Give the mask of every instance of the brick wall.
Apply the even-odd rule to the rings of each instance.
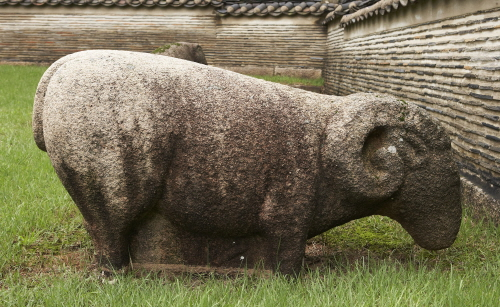
[[[213,52],[215,48],[215,26],[212,16],[197,15],[193,16],[180,14],[159,16],[155,15],[132,15],[122,14],[114,15],[106,14],[105,10],[95,10],[94,14],[78,14],[79,6],[72,11],[67,10],[60,12],[35,7],[20,13],[9,13],[0,11],[0,61],[52,62],[65,55],[78,51],[90,49],[112,49],[150,52],[156,48],[168,42],[185,41],[202,42],[207,52],[207,59],[213,60]],[[113,10],[107,7],[107,11]]]
[[[330,94],[345,95],[356,92],[370,91],[388,93],[418,104],[440,120],[448,130],[452,138],[452,144],[462,171],[463,178],[482,188],[482,192],[496,202],[497,207],[500,197],[500,8],[368,34],[357,37],[344,35],[345,30],[333,24],[329,26],[327,42],[327,58],[324,71],[326,92]]]
[[[274,17],[262,18],[225,18],[222,24],[217,26],[217,49],[213,64],[220,67],[243,72],[247,71],[256,74],[270,74],[295,75],[290,69],[299,69],[304,77],[320,77],[326,53],[325,43],[326,35],[326,27],[316,23],[317,17],[308,17],[296,16],[285,22],[273,22]],[[301,24],[299,19],[310,21]]]
[[[211,7],[181,8],[138,8],[67,6],[69,7],[2,6],[0,10],[0,62],[39,62],[50,63],[65,55],[78,51],[92,49],[113,49],[149,52],[166,43],[183,41],[200,43],[204,50],[208,63],[212,65],[221,66],[236,70],[255,67],[266,68],[265,73],[279,74],[280,69],[290,69],[301,74],[320,76],[325,50],[326,27],[317,24],[317,18],[307,16],[255,18],[239,17],[217,17]]]

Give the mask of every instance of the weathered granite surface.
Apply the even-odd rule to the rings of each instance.
[[[452,244],[460,227],[461,209],[459,194],[460,182],[456,166],[451,157],[450,141],[444,129],[422,109],[389,96],[373,94],[357,94],[344,97],[321,95],[174,58],[133,52],[100,50],[80,52],[64,57],[52,65],[41,79],[35,98],[33,125],[35,140],[40,149],[46,150],[58,175],[83,215],[96,248],[98,260],[102,265],[120,268],[132,261],[221,266],[260,265],[289,274],[300,269],[307,239],[351,220],[375,214],[386,215],[398,221],[422,247],[429,249],[446,248]]]

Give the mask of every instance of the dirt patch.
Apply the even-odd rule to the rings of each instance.
[[[132,265],[132,272],[138,277],[148,276],[152,273],[164,277],[173,277],[183,275],[188,275],[202,277],[206,276],[232,278],[247,276],[266,278],[270,277],[273,273],[269,270],[259,269],[237,268],[214,267],[202,266],[191,266],[175,264],[139,264],[137,263]]]
[[[85,276],[91,276],[105,283],[112,283],[116,274],[131,274],[137,278],[150,277],[156,277],[168,280],[174,280],[187,277],[190,282],[197,283],[208,279],[231,280],[243,277],[260,278],[268,278],[274,275],[270,270],[259,269],[195,266],[168,264],[135,263],[129,268],[116,272],[104,270],[96,265],[93,258],[93,250],[89,248],[62,251],[60,254],[38,254],[37,260],[4,268],[3,274],[12,271],[17,271],[20,275],[29,280],[39,280],[45,276],[57,276],[69,271],[76,272]],[[415,261],[414,256],[417,251],[405,250],[407,251],[395,250],[389,256],[376,253],[367,248],[347,248],[333,247],[311,240],[306,247],[306,253],[303,263],[302,275],[307,276],[312,272],[317,271],[326,273],[333,271],[348,271],[360,263],[389,259],[395,263],[402,264]],[[0,280],[0,289],[7,287]],[[415,245],[413,249],[420,249]],[[434,261],[427,261],[428,265]]]
[[[236,278],[246,276],[261,278],[269,278],[273,273],[269,270],[260,269],[238,268],[199,266],[192,266],[173,264],[154,264],[134,263],[130,269],[136,277],[148,276],[152,274],[163,277],[174,278],[177,276],[206,277],[225,278]],[[306,255],[304,259],[304,269],[311,270],[319,269],[330,266],[333,249],[323,244],[315,242],[309,242],[306,247]]]
[[[62,251],[60,254],[40,253],[29,258],[34,260],[24,264],[12,265],[3,270],[4,272],[13,271],[17,271],[23,276],[27,278],[37,278],[48,275],[58,275],[67,270],[75,271],[98,276],[111,276],[115,273],[131,273],[138,278],[152,275],[164,278],[171,279],[182,276],[188,276],[200,279],[208,277],[222,279],[249,276],[257,278],[269,278],[273,273],[269,270],[260,269],[216,267],[202,266],[192,266],[173,264],[154,264],[136,263],[132,264],[130,268],[119,272],[113,272],[100,269],[95,263],[93,257],[92,249],[85,248]],[[334,251],[329,247],[320,243],[313,242],[306,245],[306,256],[304,259],[304,267],[308,270],[329,266],[330,260]]]

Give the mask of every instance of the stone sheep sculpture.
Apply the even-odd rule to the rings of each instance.
[[[444,129],[421,108],[389,96],[377,94],[356,94],[344,97],[317,94],[211,67],[170,57],[134,52],[101,50],[80,52],[61,58],[48,69],[40,81],[35,98],[33,121],[34,138],[39,148],[47,152],[58,175],[82,214],[95,247],[97,260],[102,266],[117,269],[125,267],[130,263],[130,251],[135,249],[141,259],[141,242],[149,240],[164,225],[177,241],[173,245],[175,255],[180,263],[196,265],[231,266],[263,264],[267,268],[287,274],[300,270],[307,239],[355,219],[377,214],[387,216],[399,222],[421,247],[432,250],[448,248],[455,240],[461,221],[458,172],[452,157],[450,141]]]

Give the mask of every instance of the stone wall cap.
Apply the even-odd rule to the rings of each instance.
[[[0,0],[0,5],[42,6],[55,6],[59,5],[70,6],[117,6],[121,7],[126,6],[137,7],[141,6],[146,7],[183,7],[188,8],[209,6],[214,8],[215,12],[218,16],[255,16],[259,17],[268,16],[295,15],[313,15],[317,16],[325,14],[336,9],[339,5],[318,0],[300,1],[290,1],[248,0],[244,1],[208,0]]]

